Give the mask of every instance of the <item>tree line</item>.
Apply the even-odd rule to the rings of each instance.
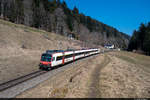
[[[101,36],[106,37],[107,39],[112,37],[114,38],[118,38],[120,39],[117,44],[122,45],[121,41],[124,39],[125,39],[129,40],[129,36],[123,33],[112,27],[105,24],[94,19],[89,16],[86,16],[82,13],[80,13],[77,7],[74,7],[74,9],[69,9],[65,1],[55,0],[0,0],[0,17],[5,20],[11,21],[11,22],[19,24],[23,24],[29,26],[45,30],[51,32],[60,33],[58,34],[65,35],[69,33],[73,33],[77,39],[84,38],[79,36],[80,34],[79,25],[81,24],[85,26],[89,31],[89,34],[93,32],[94,33],[95,32]],[[75,22],[77,22],[78,26],[78,28],[75,28]],[[126,44],[128,43],[125,43],[124,47],[128,46]],[[85,35],[88,35],[86,32]],[[101,42],[96,42],[99,43]],[[67,33],[66,31],[67,29]]]
[[[138,50],[139,51],[143,51],[146,55],[150,55],[150,21],[148,24],[144,24],[142,23],[139,28],[139,29],[134,31],[133,34],[133,35],[130,40],[128,48],[129,51]]]

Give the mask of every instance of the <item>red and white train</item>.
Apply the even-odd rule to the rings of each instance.
[[[47,50],[46,53],[44,53],[42,54],[39,66],[40,66],[40,69],[45,69],[49,70],[54,67],[60,65],[62,65],[69,62],[74,61],[81,58],[86,57],[100,53],[100,49],[85,49],[81,50],[65,50],[67,51],[59,50]]]

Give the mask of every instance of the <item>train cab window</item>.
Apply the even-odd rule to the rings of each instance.
[[[42,54],[41,58],[41,62],[42,61],[50,62],[51,60],[51,55],[47,54]]]
[[[55,57],[54,58],[53,56],[52,61],[55,61]]]

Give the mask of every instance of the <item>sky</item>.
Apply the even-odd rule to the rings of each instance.
[[[86,16],[90,16],[95,19],[108,25],[113,27],[117,29],[121,32],[123,32],[131,36],[133,32],[136,28],[136,31],[139,27],[141,23],[146,23],[150,22],[150,0],[65,0],[67,4],[67,6],[71,9],[72,9],[76,6],[79,10],[79,12],[85,14]]]

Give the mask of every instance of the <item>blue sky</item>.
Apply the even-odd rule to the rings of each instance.
[[[93,18],[111,26],[117,29],[122,32],[126,33],[132,36],[133,30],[138,29],[138,28],[142,22],[145,23],[149,22],[150,20],[150,0],[65,0],[67,4],[70,9],[73,9],[75,5],[78,9],[79,9],[80,13],[84,13],[86,16],[90,16]]]

